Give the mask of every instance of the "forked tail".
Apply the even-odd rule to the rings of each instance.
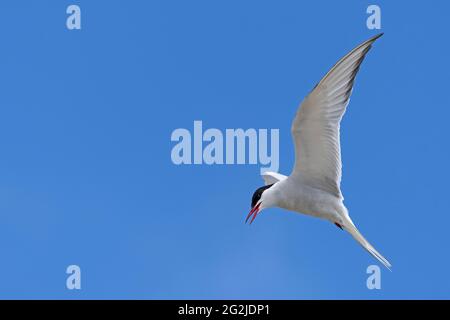
[[[344,229],[348,231],[359,244],[364,248],[373,256],[378,260],[387,268],[391,271],[391,265],[388,260],[383,257],[363,236],[358,230],[355,226],[350,219],[349,223],[344,224]]]

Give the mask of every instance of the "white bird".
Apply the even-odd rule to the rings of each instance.
[[[261,210],[272,207],[278,207],[328,220],[340,228],[350,233],[363,247],[386,267],[390,268],[391,264],[364,238],[350,218],[347,208],[343,204],[343,197],[340,189],[341,175],[340,123],[349,101],[356,75],[365,56],[373,44],[383,34],[379,34],[362,43],[338,61],[313,89],[301,104],[293,121],[291,130],[295,146],[295,165],[289,177],[273,172],[266,172],[262,174],[266,185],[256,190],[252,198],[251,210],[247,217],[246,223],[252,215],[251,224]]]

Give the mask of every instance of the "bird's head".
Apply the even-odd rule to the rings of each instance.
[[[252,197],[251,208],[251,210],[248,215],[245,222],[246,222],[252,217],[250,224],[254,221],[259,212],[260,212],[265,208],[269,207],[270,205],[268,199],[269,201],[268,192],[267,192],[273,185],[274,184],[270,184],[259,188],[255,191]]]

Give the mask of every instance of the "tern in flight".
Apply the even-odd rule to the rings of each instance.
[[[364,248],[389,269],[391,264],[364,238],[350,218],[347,208],[343,205],[343,198],[340,188],[341,174],[340,123],[349,101],[356,75],[365,56],[373,44],[383,34],[379,34],[362,43],[336,63],[307,96],[301,104],[293,121],[291,129],[295,147],[295,165],[289,177],[273,172],[266,172],[262,174],[266,186],[258,188],[253,194],[250,212],[247,217],[246,222],[251,218],[251,224],[261,210],[272,207],[277,207],[328,220],[340,228],[350,233]]]

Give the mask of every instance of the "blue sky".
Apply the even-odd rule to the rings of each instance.
[[[1,62],[0,93],[0,298],[114,299],[119,298],[220,298],[231,299],[450,298],[449,215],[448,205],[450,176],[448,71],[449,67],[448,16],[449,2],[381,1],[383,37],[375,44],[363,64],[341,130],[343,161],[342,189],[349,212],[362,232],[393,265],[393,273],[382,268],[382,290],[366,289],[366,267],[377,262],[346,234],[327,222],[277,209],[264,211],[251,227],[243,223],[254,190],[262,184],[258,165],[174,165],[171,160],[171,132],[178,127],[192,130],[194,120],[202,120],[205,128],[280,128],[280,172],[289,174],[294,159],[289,126],[299,103],[329,68],[350,49],[379,31],[366,29],[366,7],[374,2],[358,1],[198,1],[2,1],[0,5]],[[66,29],[66,7],[72,3],[82,7],[82,30]],[[74,263],[82,269],[82,290],[67,290],[65,268]]]

